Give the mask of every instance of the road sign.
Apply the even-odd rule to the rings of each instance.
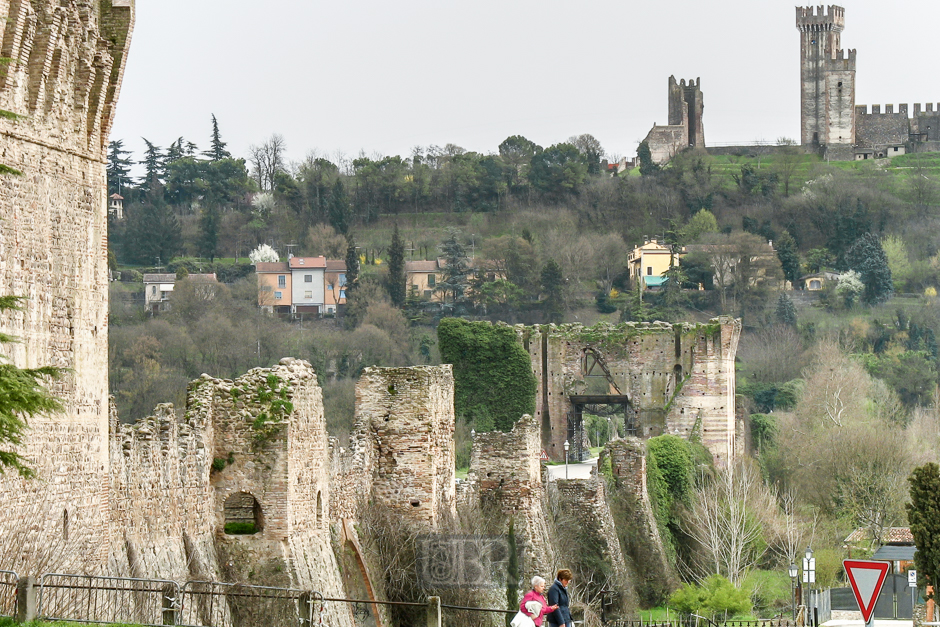
[[[909,587],[917,587],[917,570],[909,570],[907,574],[908,578]]]
[[[540,456],[540,460],[543,461],[549,461],[549,457],[546,451],[543,449]]]
[[[880,592],[891,566],[889,562],[884,562],[860,560],[844,560],[843,564],[865,624],[870,624],[872,615]]]

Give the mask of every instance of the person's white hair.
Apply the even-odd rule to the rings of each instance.
[[[534,576],[531,580],[531,584],[533,589],[540,584],[543,585],[547,582],[546,581],[545,579],[539,576]]]

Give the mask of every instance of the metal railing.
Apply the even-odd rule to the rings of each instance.
[[[178,622],[173,624],[188,626],[235,627],[261,624],[307,627],[315,624],[324,611],[322,595],[316,592],[297,589],[202,581],[189,581],[183,587]]]
[[[180,594],[180,586],[174,581],[66,574],[44,574],[40,579],[37,613],[41,619],[69,621],[83,623],[124,623],[131,622],[147,626],[174,625]]]
[[[15,617],[17,612],[17,585],[19,577],[15,571],[0,571],[0,617]]]

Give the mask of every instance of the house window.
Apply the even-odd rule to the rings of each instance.
[[[276,300],[278,300],[282,299],[282,292],[280,291],[276,291],[274,294]]]
[[[313,278],[312,275],[308,274],[306,275],[304,275],[304,282],[307,283],[312,283]]]
[[[346,291],[343,289],[341,289],[340,292],[340,298],[342,299],[346,298]]]
[[[651,267],[647,267],[647,276],[652,276],[653,274],[653,268]]]
[[[151,294],[152,296],[156,296],[157,287],[154,284],[151,289]]]
[[[429,274],[428,277],[427,283],[429,287],[434,287],[436,283],[436,275],[432,274]]]
[[[430,298],[432,294],[432,291],[430,290],[424,290],[424,297],[426,298]]]
[[[334,287],[333,284],[328,284],[327,286],[327,290],[332,291],[333,291]]]
[[[339,274],[339,285],[341,286],[345,286],[347,281],[346,280],[346,275],[344,274]]]
[[[819,280],[811,280],[810,283],[810,289],[813,290],[817,290],[821,289],[821,281]]]
[[[161,300],[167,300],[168,298],[168,291],[161,291]]]
[[[286,276],[284,275],[279,275],[278,278],[278,287],[282,288],[286,287]]]
[[[304,294],[304,298],[307,299],[312,299],[312,291],[305,291]]]

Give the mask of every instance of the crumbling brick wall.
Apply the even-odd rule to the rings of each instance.
[[[454,391],[451,365],[402,368],[366,368],[356,387],[356,420],[349,451],[333,445],[332,481],[336,499],[336,517],[358,519],[358,506],[370,498],[418,522],[434,527],[445,518],[455,515]]]
[[[0,478],[0,494],[5,507],[0,514],[0,532],[17,554],[3,565],[25,572],[71,569],[92,570],[104,564],[108,553],[108,517],[107,250],[105,150],[135,15],[132,0],[2,0],[0,12],[7,20],[0,24],[0,55],[13,60],[0,69],[0,108],[25,116],[18,120],[0,119],[0,163],[21,171],[23,176],[0,175],[0,295],[16,295],[28,298],[26,310],[0,317],[0,329],[20,337],[22,342],[0,348],[19,367],[54,365],[70,369],[52,390],[65,401],[62,415],[33,418],[23,451],[39,474],[40,481],[23,482],[8,474]]]

